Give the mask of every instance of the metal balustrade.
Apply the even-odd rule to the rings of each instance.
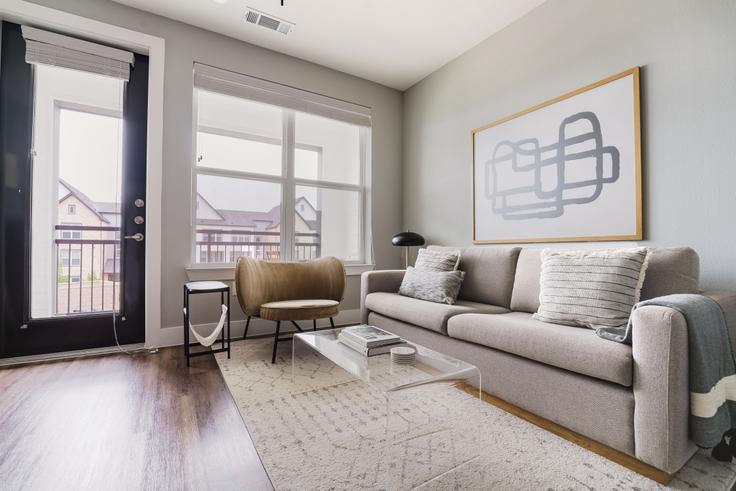
[[[240,255],[256,259],[271,260],[281,259],[280,231],[272,231],[222,230],[224,229],[198,228],[195,254],[198,263],[234,263]],[[294,260],[308,260],[320,257],[320,237],[318,233],[310,232],[306,233],[295,233]]]
[[[119,310],[121,289],[120,276],[120,258],[121,248],[120,227],[63,225],[56,225],[55,229],[58,235],[54,241],[56,262],[55,273],[55,314],[70,314]]]
[[[120,264],[121,244],[119,227],[100,226],[56,225],[57,237],[54,241],[55,249],[55,314],[71,314],[119,310],[121,299],[121,273]],[[257,259],[276,260],[281,258],[280,232],[276,231],[227,230],[198,227],[195,253],[198,263],[234,263],[240,255]],[[320,257],[321,247],[319,233],[296,233],[294,249],[294,260],[308,260]]]

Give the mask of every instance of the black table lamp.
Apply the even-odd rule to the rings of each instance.
[[[405,266],[407,269],[409,265],[410,247],[421,246],[425,244],[425,239],[419,234],[408,230],[397,234],[392,239],[392,245],[400,247],[404,247]]]

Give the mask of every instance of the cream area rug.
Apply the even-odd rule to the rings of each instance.
[[[277,364],[270,364],[272,341],[264,339],[233,342],[231,360],[223,352],[216,355],[218,364],[276,490],[400,490],[491,489],[514,490],[540,489],[629,490],[669,489],[688,490],[731,490],[736,480],[736,464],[725,464],[711,459],[706,452],[699,452],[665,487],[506,412],[452,386],[436,385],[406,391],[387,405],[385,395],[373,385],[357,380],[328,360],[306,348],[298,350],[293,378],[291,343],[280,343]],[[411,367],[404,367],[407,380],[412,379]]]

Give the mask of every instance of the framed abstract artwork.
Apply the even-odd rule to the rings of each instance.
[[[639,68],[629,70],[476,129],[472,131],[473,189],[473,243],[552,242],[642,240],[642,194],[639,83]]]

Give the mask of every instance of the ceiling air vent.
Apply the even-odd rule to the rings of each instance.
[[[246,22],[256,25],[264,27],[282,34],[288,34],[294,25],[294,24],[249,7],[245,17]]]

